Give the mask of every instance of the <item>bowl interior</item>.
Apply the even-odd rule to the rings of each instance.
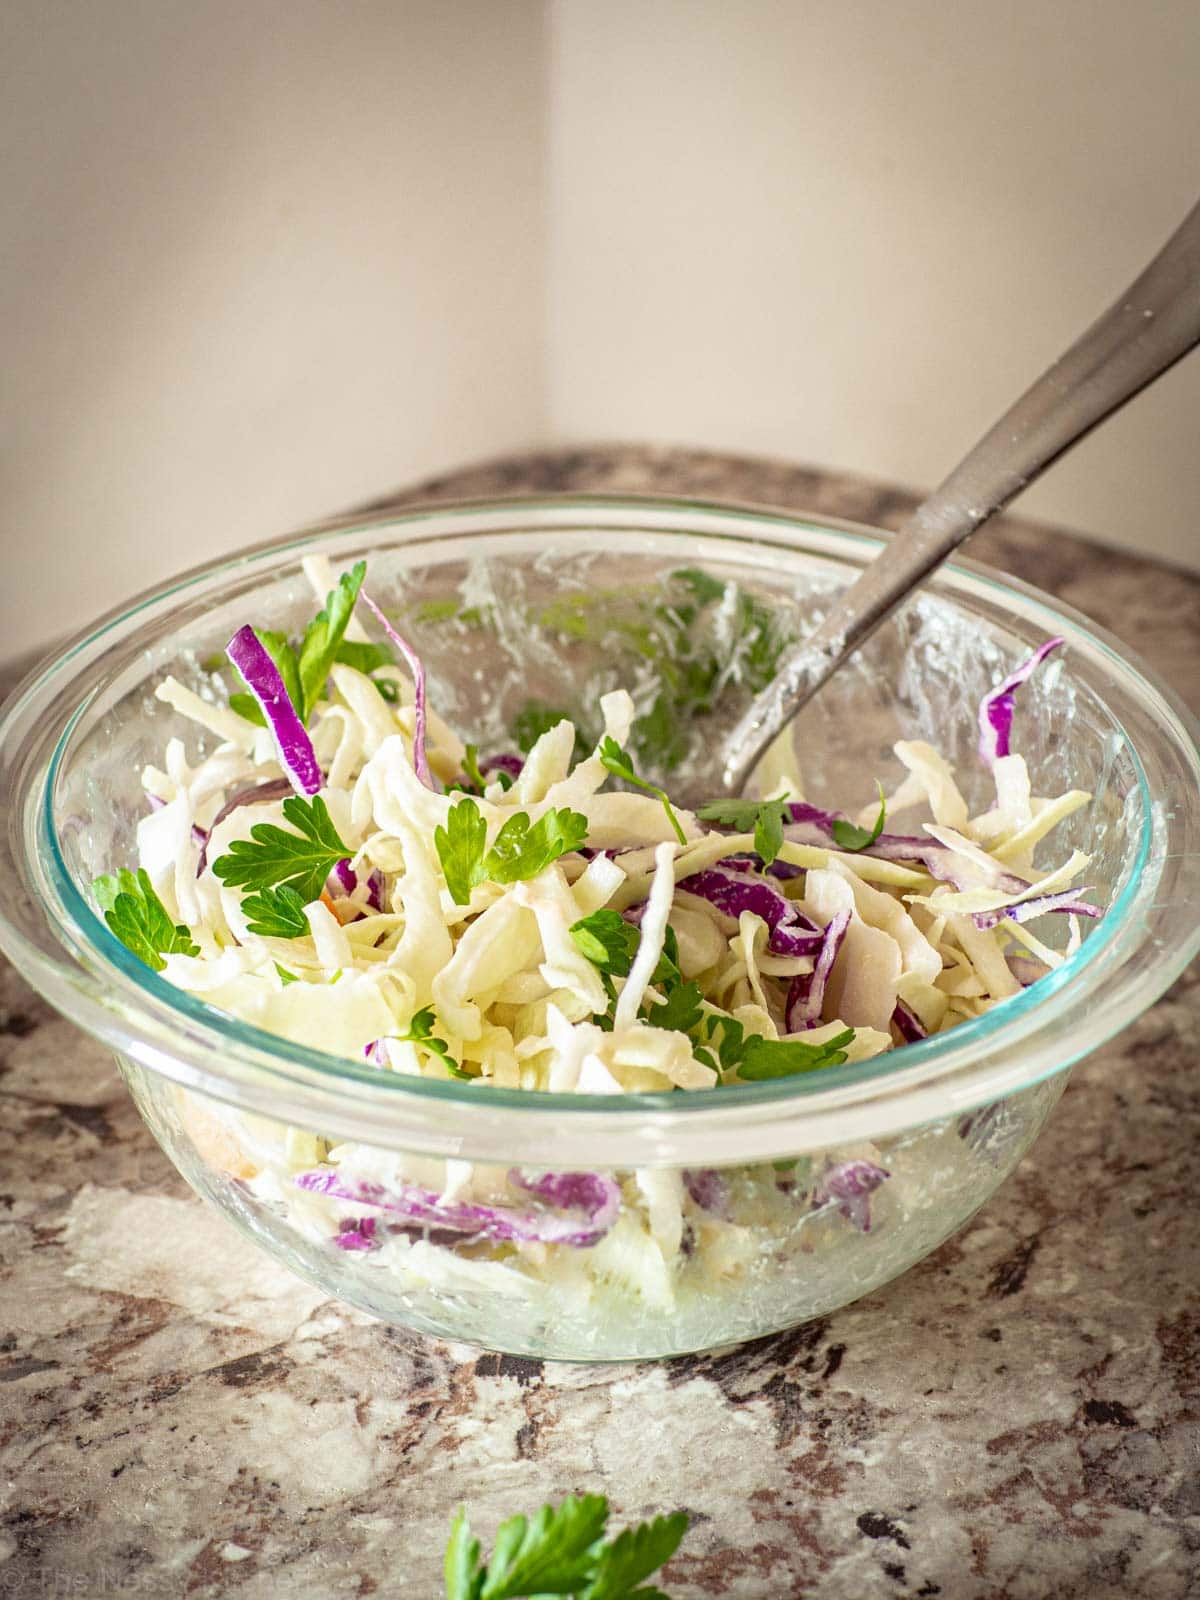
[[[266,1110],[284,1089],[318,1126],[334,1113],[318,1100],[334,1084],[346,1136],[378,1119],[380,1097],[405,1102],[403,1138],[440,1149],[463,1101],[460,1085],[400,1079],[259,1032],[162,983],[117,942],[93,908],[92,878],[133,860],[136,823],[146,809],[140,774],[177,737],[193,762],[218,742],[153,695],[166,672],[217,703],[234,687],[223,647],[243,622],[297,632],[315,609],[300,558],[322,552],[337,573],[365,555],[369,589],[424,658],[434,708],[483,754],[511,749],[550,711],[565,711],[594,729],[599,694],[620,685],[632,690],[640,716],[632,743],[640,769],[692,802],[707,796],[722,740],[786,642],[819,621],[832,593],[849,583],[882,542],[866,532],[724,507],[585,500],[449,508],[298,537],[188,575],[100,624],[50,665],[21,695],[0,744],[22,806],[8,840],[12,873],[5,887],[8,946],[49,996],[98,1034],[172,1075]],[[992,803],[992,781],[977,757],[976,709],[981,696],[1051,633],[1068,642],[1018,694],[1014,747],[1028,759],[1035,795],[1085,788],[1094,800],[1059,827],[1042,855],[1057,863],[1074,847],[1092,856],[1084,881],[1108,915],[1083,927],[1083,945],[1051,976],[990,1014],[889,1056],[779,1083],[747,1086],[716,1109],[702,1096],[581,1097],[491,1092],[495,1150],[547,1100],[585,1149],[591,1139],[642,1138],[644,1161],[667,1160],[666,1119],[733,1128],[763,1152],[798,1136],[770,1126],[771,1106],[803,1103],[808,1139],[828,1137],[820,1117],[853,1113],[870,1098],[905,1096],[908,1116],[937,1115],[1015,1090],[1063,1068],[1155,998],[1187,951],[1157,949],[1152,913],[1167,904],[1179,922],[1179,857],[1162,793],[1196,757],[1171,708],[1111,643],[1044,597],[968,568],[948,569],[828,684],[792,727],[806,798],[856,812],[902,776],[891,746],[898,739],[924,739],[951,762],[973,814]],[[1048,944],[1066,942],[1066,918],[1044,918],[1036,932]],[[854,1125],[904,1114],[884,1105]],[[903,831],[917,831],[920,814],[903,813]]]
[[[854,575],[854,566],[801,550],[772,551],[773,562],[723,541],[675,543],[645,529],[588,529],[558,534],[497,532],[471,541],[469,552],[445,543],[366,544],[369,589],[418,651],[428,669],[431,706],[484,755],[521,748],[543,720],[565,713],[594,736],[600,695],[619,686],[632,690],[639,716],[631,743],[640,772],[693,800],[715,796],[720,742],[787,644],[819,622],[832,594]],[[792,736],[808,800],[854,812],[874,804],[876,779],[892,789],[904,774],[891,748],[899,740],[925,740],[949,760],[973,815],[992,804],[995,788],[977,753],[976,709],[983,694],[1044,634],[1022,618],[999,622],[958,599],[929,593],[880,631],[793,723]],[[291,563],[184,621],[168,612],[151,620],[116,672],[78,710],[55,756],[51,799],[54,842],[75,888],[86,895],[93,877],[134,859],[136,824],[147,808],[140,776],[146,764],[162,765],[168,740],[179,739],[193,763],[220,740],[153,696],[167,671],[216,704],[239,684],[223,648],[244,621],[296,634],[315,610],[309,582]],[[1135,752],[1102,697],[1072,675],[1069,653],[1049,660],[1019,694],[1013,747],[1026,757],[1037,796],[1085,788],[1094,798],[1039,848],[1048,862],[1079,848],[1090,854],[1089,893],[1110,906],[1145,850],[1146,805]],[[1066,918],[1050,918],[1040,934],[1050,944],[1066,941]],[[901,826],[908,832],[926,813],[907,813]]]

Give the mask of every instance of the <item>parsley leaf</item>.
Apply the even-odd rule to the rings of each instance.
[[[532,878],[560,856],[578,849],[586,841],[588,826],[587,817],[564,807],[547,811],[533,825],[525,812],[518,812],[504,823],[483,863],[485,877],[502,884]]]
[[[230,887],[242,887],[253,890],[284,887],[294,890],[303,905],[318,899],[328,876],[337,862],[353,854],[339,836],[323,799],[318,795],[309,800],[293,795],[283,801],[283,817],[298,831],[292,832],[273,824],[261,823],[252,827],[250,840],[232,840],[226,853],[213,864],[213,872]]]
[[[519,1515],[506,1520],[498,1529],[490,1561],[483,1564],[480,1542],[473,1537],[465,1509],[455,1513],[444,1558],[445,1600],[546,1600],[555,1595],[571,1595],[577,1600],[667,1600],[657,1588],[639,1585],[674,1554],[688,1528],[688,1516],[682,1512],[643,1523],[608,1542],[603,1541],[610,1509],[604,1495],[567,1497],[557,1508],[546,1504],[531,1520]]]
[[[289,886],[264,888],[245,897],[242,904],[249,931],[260,936],[293,939],[307,935],[310,931],[304,908],[307,903],[295,889]]]
[[[702,1035],[716,1048],[719,1068],[730,1073],[736,1069],[742,1057],[744,1046],[744,1027],[742,1023],[726,1013],[713,1011],[706,1014],[703,1020]],[[710,1059],[706,1064],[714,1065]]]
[[[110,929],[121,942],[152,969],[158,971],[165,967],[164,955],[174,953],[196,956],[200,953],[185,925],[172,923],[145,870],[141,868],[135,873],[123,868],[118,874],[98,877],[93,883],[93,892]]]
[[[629,756],[611,736],[605,736],[599,748],[601,764],[614,776],[657,797],[663,806],[669,821],[681,845],[686,845],[687,839],[664,789],[638,777],[633,767]]]
[[[368,676],[380,667],[394,664],[394,654],[388,646],[372,641],[343,640],[338,645],[333,657],[335,663],[347,665]]]
[[[786,795],[764,801],[718,800],[701,807],[696,813],[699,818],[732,828],[739,832],[753,832],[755,852],[765,867],[771,866],[778,856],[784,841],[784,822],[790,819],[789,802]]]
[[[626,1600],[634,1594],[646,1595],[648,1591],[637,1589],[638,1585],[666,1562],[674,1553],[688,1530],[689,1520],[685,1512],[677,1512],[624,1531],[602,1549],[596,1564],[596,1574],[581,1600]]]
[[[335,588],[328,594],[325,605],[307,627],[298,653],[297,662],[301,700],[295,703],[303,721],[307,722],[324,688],[331,668],[339,650],[366,572],[366,562],[359,560],[350,571],[341,575]]]
[[[886,818],[886,803],[882,784],[876,783],[880,804],[880,808],[872,829],[868,830],[842,819],[833,820],[831,831],[834,841],[844,851],[855,852],[864,850],[876,841],[883,830]]]
[[[466,797],[451,805],[445,826],[436,827],[434,838],[445,881],[456,904],[468,904],[472,888],[486,880],[504,884],[532,878],[561,855],[579,848],[587,836],[587,818],[566,808],[550,810],[533,824],[526,813],[518,812],[504,822],[491,848],[485,851],[487,826],[474,799]]]
[[[480,1592],[481,1600],[500,1600],[547,1593],[571,1593],[585,1588],[595,1567],[595,1543],[602,1537],[608,1517],[608,1503],[604,1496],[567,1497],[558,1508],[543,1506],[530,1521],[519,1515],[506,1520],[498,1529],[484,1585]]]
[[[413,1015],[408,1032],[391,1036],[400,1041],[422,1045],[441,1060],[453,1076],[459,1079],[470,1080],[473,1076],[462,1069],[454,1058],[446,1041],[434,1036],[433,1029],[437,1022],[433,1007],[424,1007]]]
[[[466,744],[463,762],[463,771],[477,793],[482,794],[486,786],[486,780],[480,770],[478,763],[478,747],[473,744]]]
[[[460,1506],[452,1521],[450,1537],[445,1550],[443,1565],[446,1600],[477,1600],[487,1571],[480,1572],[481,1547],[479,1541],[472,1537],[465,1509]]]
[[[701,990],[697,982],[692,981],[685,983],[677,983],[669,987],[665,1000],[661,1003],[651,1004],[645,1015],[645,1020],[652,1026],[664,1029],[688,1033],[700,1023],[703,1014]]]
[[[469,903],[472,888],[484,880],[483,859],[486,843],[487,825],[473,800],[465,797],[452,805],[447,814],[446,825],[435,828],[434,841],[446,884],[455,903],[461,905]]]
[[[338,660],[368,674],[393,660],[390,650],[371,642],[345,641],[344,634],[365,575],[366,561],[360,561],[348,572],[342,574],[323,607],[306,628],[299,651],[294,650],[285,634],[257,628],[253,630],[278,670],[289,698],[302,722],[307,724],[326,684],[331,666]],[[239,691],[229,695],[230,709],[257,725],[265,725],[264,713],[253,695]]]
[[[844,1063],[847,1058],[844,1047],[853,1041],[855,1031],[848,1029],[828,1040],[815,1045],[794,1039],[770,1040],[755,1035],[746,1040],[742,1057],[738,1065],[738,1074],[743,1080],[756,1081],[785,1077]]]
[[[628,976],[639,941],[639,930],[612,909],[602,908],[573,924],[569,931],[580,952],[604,973]]]

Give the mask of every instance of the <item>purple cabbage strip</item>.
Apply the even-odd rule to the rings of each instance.
[[[1065,642],[1062,637],[1056,637],[1047,641],[1020,665],[981,701],[978,712],[978,722],[980,731],[979,756],[990,769],[996,760],[1010,754],[1010,738],[1014,712],[1015,690],[1025,683],[1047,656]]]
[[[685,1190],[697,1206],[720,1217],[728,1217],[729,1203],[729,1194],[727,1182],[721,1173],[713,1169],[690,1169],[683,1172],[682,1179]]]
[[[785,1008],[785,1023],[787,1032],[794,1033],[816,1026],[821,1016],[827,982],[850,925],[851,911],[843,910],[832,917],[824,932],[821,949],[812,973],[795,975],[790,985]]]
[[[724,914],[736,920],[743,911],[750,911],[761,917],[770,928],[769,947],[773,953],[786,956],[816,956],[823,943],[823,933],[798,907],[763,879],[719,864],[680,879],[678,888],[708,901]]]
[[[500,753],[489,756],[478,762],[478,768],[481,775],[485,777],[494,772],[503,772],[515,780],[522,774],[525,762],[515,754]]]
[[[1054,912],[1074,914],[1098,919],[1103,913],[1101,908],[1076,898],[1090,891],[1086,888],[1033,897],[1016,905],[971,914],[972,918],[978,928],[985,930],[993,928],[1003,919],[1019,923],[1029,921],[1041,915]]]
[[[316,1169],[296,1176],[297,1185],[309,1191],[372,1207],[404,1218],[406,1227],[499,1241],[558,1243],[583,1248],[594,1246],[612,1228],[620,1211],[621,1192],[615,1180],[599,1173],[548,1174],[531,1180],[515,1169],[508,1173],[509,1183],[538,1199],[563,1208],[566,1214],[448,1201],[432,1191],[409,1185],[390,1190],[369,1181],[345,1181],[334,1169]]]
[[[442,792],[433,777],[426,754],[427,723],[426,692],[426,674],[422,661],[414,649],[392,626],[380,608],[364,590],[359,596],[372,612],[392,642],[404,657],[413,678],[415,691],[414,746],[414,768],[419,780],[427,787],[435,792]]]
[[[358,884],[357,876],[352,869],[348,858],[344,858],[335,863],[330,876],[337,884],[345,896],[353,894]]]
[[[765,871],[780,881],[788,881],[803,876],[806,869],[794,866],[777,858],[769,867],[763,868],[761,858],[754,854],[741,854],[723,858],[719,865],[730,867],[739,871]]]
[[[1006,958],[1007,964],[1014,977],[1023,987],[1027,987],[1047,974],[1047,970],[1041,962],[1033,958],[1010,953]]]
[[[900,864],[915,864],[925,869],[934,879],[949,883],[958,891],[985,886],[1016,895],[1029,887],[1029,881],[998,868],[987,884],[968,874],[971,867],[978,868],[950,848],[929,837],[897,835],[884,832],[860,853]],[[838,848],[833,836],[833,822],[844,819],[841,813],[822,809],[803,803],[792,802],[790,808],[793,819],[784,827],[785,835],[791,842],[823,848]]]
[[[822,1175],[812,1193],[812,1204],[815,1210],[833,1200],[838,1200],[838,1212],[863,1233],[870,1232],[870,1195],[891,1175],[888,1171],[866,1160],[852,1160],[831,1167]]]
[[[275,779],[237,791],[219,809],[210,826],[209,838],[220,823],[235,810],[244,805],[272,801],[292,794],[292,784],[286,779]],[[198,878],[206,866],[207,841],[202,849],[197,869]]]
[[[258,704],[274,737],[283,769],[296,791],[306,797],[318,793],[324,781],[311,741],[298,712],[292,703],[277,667],[252,627],[247,624],[237,631],[226,648],[226,653],[238,669]]]
[[[891,1019],[906,1043],[920,1041],[928,1036],[927,1030],[913,1011],[902,1001],[898,1000]]]
[[[343,896],[349,897],[354,894],[359,882],[358,876],[351,867],[347,857],[334,864],[330,877]],[[367,898],[369,907],[376,912],[384,910],[383,901],[384,877],[378,869],[373,869],[367,878]]]
[[[349,1251],[371,1250],[379,1247],[380,1241],[375,1237],[376,1229],[376,1219],[370,1216],[358,1218],[345,1218],[340,1222],[338,1232],[333,1241],[338,1248]]]

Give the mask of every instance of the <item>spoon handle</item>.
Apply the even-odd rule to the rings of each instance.
[[[827,679],[958,546],[1037,478],[1054,461],[1200,342],[1200,203],[1143,272],[1094,324],[1025,392],[916,511],[834,605],[823,623],[782,658],[772,683],[757,697],[733,731],[727,746],[723,785],[737,793],[768,745]]]

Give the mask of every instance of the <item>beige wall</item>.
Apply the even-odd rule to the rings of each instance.
[[[1,658],[74,626],[168,573],[476,454],[527,445],[542,435],[542,7],[457,0],[7,0],[0,23],[0,323],[5,357],[0,397],[0,534],[4,555]]]
[[[0,318],[5,354],[0,397],[0,657],[47,639],[178,568],[469,458],[545,442],[645,438],[764,452],[929,485],[1158,245],[1200,190],[1200,7],[1192,0],[1007,0],[791,0],[10,0],[0,11]],[[1072,526],[1200,565],[1200,356],[1092,440],[1023,504]]]
[[[1200,189],[1200,7],[1192,0],[900,0],[551,0],[550,418],[562,439],[637,438],[766,452],[911,484],[932,485],[1015,396],[1120,290],[1193,204]],[[1200,566],[1200,353],[1091,439],[1020,503],[1026,511]]]

